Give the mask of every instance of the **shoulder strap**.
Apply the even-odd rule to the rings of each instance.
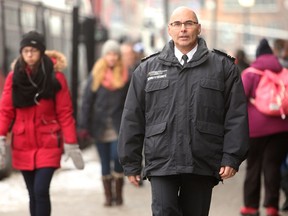
[[[157,52],[152,54],[145,57],[141,59],[141,63],[142,62],[150,58],[151,57],[155,56],[161,53],[160,52],[160,51]]]
[[[227,58],[233,62],[235,62],[235,58],[222,51],[217,49],[214,49],[211,51],[217,54],[221,55]]]

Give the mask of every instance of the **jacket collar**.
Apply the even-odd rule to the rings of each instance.
[[[197,50],[194,55],[192,60],[191,61],[187,63],[186,67],[194,67],[202,63],[208,59],[209,50],[208,49],[205,40],[201,38],[198,38],[198,46]],[[166,44],[160,53],[158,57],[158,58],[163,64],[168,65],[172,65],[179,66],[180,68],[181,65],[176,57],[174,53],[174,43],[171,39],[168,44]]]

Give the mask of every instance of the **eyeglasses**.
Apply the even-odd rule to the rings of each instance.
[[[199,23],[191,20],[189,20],[184,22],[177,21],[170,23],[170,26],[176,29],[178,29],[182,28],[182,25],[184,25],[184,29],[185,28],[189,29],[198,24]]]
[[[39,50],[35,48],[33,49],[24,49],[22,50],[22,54],[28,55],[27,54],[31,53],[32,55],[38,53],[39,51]]]

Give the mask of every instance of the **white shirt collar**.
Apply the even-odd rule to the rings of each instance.
[[[184,63],[184,59],[183,61],[182,56],[185,54],[181,53],[181,51],[180,50],[175,47],[177,46],[174,46],[174,53],[176,57],[180,63],[181,64],[183,65]],[[187,63],[188,62],[193,58],[193,56],[197,50],[198,44],[196,44],[196,45],[191,51],[186,54],[188,57]]]

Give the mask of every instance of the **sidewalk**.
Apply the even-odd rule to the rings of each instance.
[[[103,207],[104,198],[100,173],[100,167],[95,149],[92,147],[84,151],[84,158],[86,165],[85,169],[81,171],[75,170],[70,162],[63,162],[63,167],[56,173],[51,185],[52,216],[106,216],[110,215],[117,216],[151,216],[151,208],[150,185],[148,181],[144,181],[144,185],[137,189],[126,181],[124,187],[124,206],[108,208]],[[239,209],[242,204],[242,189],[245,164],[243,164],[238,174],[233,179],[227,180],[215,187],[211,205],[210,216],[239,216]],[[11,177],[0,182],[0,216],[29,216],[28,209],[28,198],[24,183],[21,175],[16,172]],[[263,210],[261,216],[265,215]],[[281,214],[287,216],[288,214]],[[282,205],[283,196],[281,202]]]

